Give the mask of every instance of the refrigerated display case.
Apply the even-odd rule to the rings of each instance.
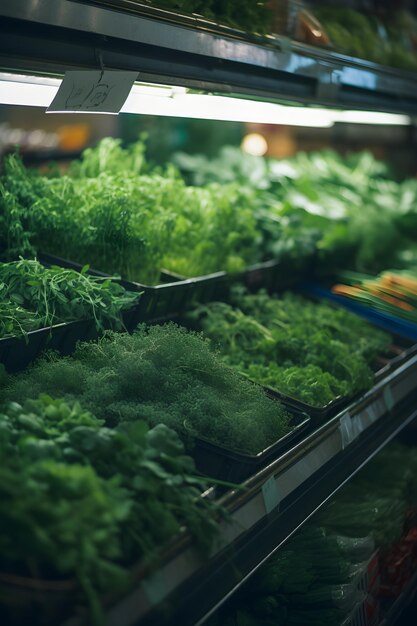
[[[417,85],[415,75],[291,41],[284,37],[247,35],[239,31],[197,18],[179,18],[170,12],[131,2],[84,2],[73,0],[3,0],[0,7],[0,65],[4,80],[12,80],[14,74],[35,76],[53,85],[69,69],[106,69],[135,71],[141,82],[180,86],[192,91],[231,96],[238,110],[240,98],[256,101],[289,102],[294,105],[294,114],[299,103],[315,108],[346,109],[388,113],[413,117],[417,110]],[[182,625],[202,624],[306,521],[383,448],[417,418],[417,351],[411,346],[393,368],[388,368],[369,391],[332,414],[326,424],[321,424],[251,477],[241,487],[229,490],[219,498],[229,517],[220,522],[220,537],[209,558],[203,558],[194,550],[190,537],[182,536],[161,553],[157,571],[135,568],[135,583],[128,592],[106,607],[106,624],[119,626]],[[255,282],[262,286],[264,267],[255,271]],[[78,616],[65,621],[66,626],[75,626],[83,622]]]

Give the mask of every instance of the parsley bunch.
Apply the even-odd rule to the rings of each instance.
[[[233,304],[215,302],[199,307],[188,317],[189,321],[196,322],[221,350],[224,360],[250,379],[314,406],[324,406],[339,396],[347,396],[372,386],[373,381],[372,362],[376,356],[386,350],[390,342],[389,335],[372,327],[360,318],[342,309],[336,309],[326,304],[311,302],[298,295],[287,293],[280,297],[270,296],[263,290],[256,294],[248,294],[238,287],[231,299]]]
[[[127,586],[129,579],[125,567],[141,557],[154,562],[158,550],[186,526],[200,548],[207,551],[217,531],[216,519],[221,510],[216,504],[199,497],[206,486],[202,480],[194,476],[193,460],[183,454],[183,446],[173,432],[162,424],[151,430],[141,421],[130,424],[120,424],[117,430],[105,429],[103,422],[84,410],[78,403],[69,403],[43,395],[36,400],[27,400],[21,405],[15,402],[7,403],[0,414],[0,547],[2,555],[3,569],[40,578],[75,577],[90,609],[91,621],[98,625],[103,622],[98,594],[103,591]]]

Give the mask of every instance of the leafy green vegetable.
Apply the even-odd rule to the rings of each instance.
[[[41,327],[47,327],[59,322],[66,322],[81,319],[94,319],[98,329],[110,326],[120,329],[123,325],[121,312],[138,300],[138,294],[126,292],[124,288],[112,281],[86,275],[87,267],[81,272],[54,267],[47,268],[37,261],[21,259],[17,262],[0,263],[0,310],[3,314],[0,321],[0,337],[25,335],[29,331]]]
[[[234,305],[216,302],[201,306],[188,316],[188,320],[199,325],[207,336],[220,348],[225,361],[252,380],[315,406],[324,406],[337,397],[350,395],[372,385],[373,375],[370,365],[377,354],[385,351],[391,339],[387,334],[371,327],[360,318],[342,309],[336,309],[326,304],[310,302],[298,295],[287,293],[280,298],[268,296],[265,291],[250,295],[238,288],[232,297]]]
[[[80,160],[73,161],[70,166],[70,176],[76,178],[95,178],[103,174],[123,174],[127,172],[139,175],[145,173],[147,169],[144,153],[145,151],[145,145],[144,141],[146,137],[142,136],[141,140],[131,144],[125,148],[121,146],[121,141],[113,138],[103,138],[95,148],[89,148],[85,149]]]
[[[358,474],[329,504],[319,516],[319,521],[331,531],[350,537],[360,537],[373,536],[377,545],[386,548],[399,539],[403,531],[406,513],[410,506],[415,507],[417,457],[414,448],[395,443],[389,446],[367,465],[366,470]]]
[[[294,264],[300,258],[310,257],[316,252],[319,271],[327,273],[343,268],[372,271],[394,266],[400,253],[408,243],[414,241],[417,233],[417,184],[413,179],[398,183],[390,179],[390,173],[385,165],[366,152],[342,157],[331,151],[307,154],[301,153],[287,161],[250,157],[237,148],[227,147],[222,150],[217,158],[209,160],[201,155],[175,155],[173,160],[192,184],[204,184],[208,182],[238,180],[244,189],[252,189],[256,199],[254,214],[260,242],[260,258],[290,258]]]
[[[43,319],[39,314],[18,306],[15,302],[8,300],[6,301],[0,302],[0,337],[25,336],[28,332],[36,329],[43,325]]]
[[[176,155],[173,161],[192,185],[187,185],[174,165],[152,169],[145,160],[143,140],[124,149],[117,140],[107,138],[85,153],[73,163],[65,176],[52,169],[44,175],[25,169],[16,154],[5,158],[5,174],[0,182],[0,256],[5,260],[47,252],[95,267],[110,274],[150,284],[158,283],[161,268],[189,277],[223,270],[237,272],[254,263],[269,259],[286,259],[293,268],[316,255],[318,271],[328,273],[343,268],[374,272],[397,264],[400,253],[417,236],[417,181],[409,180],[399,183],[390,179],[388,168],[367,152],[343,158],[331,151],[298,155],[292,159],[280,161],[247,156],[237,148],[226,147],[216,159],[210,160],[202,156]]]
[[[196,436],[205,437],[218,444],[239,451],[256,454],[276,441],[289,431],[289,416],[280,404],[267,398],[259,387],[243,379],[231,368],[225,365],[202,337],[172,324],[161,326],[141,327],[132,335],[111,333],[96,343],[80,343],[72,357],[58,358],[51,355],[44,358],[35,366],[20,375],[6,379],[4,397],[20,401],[44,393],[69,399],[79,399],[83,406],[105,421],[108,426],[114,426],[123,421],[134,422],[140,418],[152,427],[161,423],[173,428],[185,442]]]
[[[210,626],[220,626],[236,624],[240,626],[265,626],[298,624],[302,626],[333,626],[341,623],[345,616],[362,597],[351,583],[352,564],[339,546],[337,537],[326,533],[324,529],[310,524],[295,535],[260,569],[240,591],[235,594],[221,611],[217,621],[213,620]]]
[[[254,194],[249,190],[240,190],[238,183],[225,186],[214,184],[202,188],[188,187],[172,166],[162,173],[157,170],[146,173],[146,166],[143,162],[143,143],[139,143],[124,151],[116,140],[102,140],[96,148],[87,150],[80,161],[73,163],[68,176],[43,176],[25,169],[16,154],[6,158],[5,174],[0,185],[0,227],[0,251],[7,260],[21,253],[26,256],[38,252],[46,252],[93,266],[108,273],[150,284],[158,283],[161,267],[191,276],[222,270],[236,271],[257,260],[259,243],[253,214]]]
[[[376,62],[413,71],[417,68],[417,59],[413,45],[413,38],[417,31],[417,21],[411,12],[397,10],[389,16],[384,23],[371,15],[366,15],[356,10],[345,7],[330,7],[325,5],[315,8],[315,14],[323,25],[333,44],[339,51]]]
[[[416,471],[417,457],[415,449],[396,443],[388,446],[344,487],[338,493],[326,507],[291,538],[227,601],[210,622],[210,626],[274,626],[278,625],[321,626],[334,626],[341,623],[363,599],[363,594],[358,588],[358,579],[368,568],[368,560],[375,551],[375,544],[382,549],[379,558],[404,534],[404,524],[408,507],[416,507]]]
[[[33,575],[38,578],[75,577],[83,590],[95,624],[102,623],[98,592],[127,585],[129,579],[125,567],[141,557],[153,562],[158,550],[185,526],[190,531],[199,547],[207,551],[217,531],[216,519],[221,512],[216,504],[199,496],[206,487],[202,479],[194,477],[193,461],[183,454],[183,447],[173,432],[161,424],[151,431],[141,422],[120,425],[116,431],[105,428],[101,421],[82,409],[78,403],[68,403],[44,395],[36,400],[26,400],[22,406],[15,402],[8,403],[0,415],[0,451],[2,462],[0,469],[0,548],[2,552],[3,568]]]
[[[258,2],[255,0],[241,0],[238,5],[232,0],[151,0],[151,4],[174,11],[192,14],[200,14],[206,18],[251,32],[262,33],[269,33],[271,28],[271,19],[272,15],[265,2]]]

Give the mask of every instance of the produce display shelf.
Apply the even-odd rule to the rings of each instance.
[[[139,576],[130,592],[107,612],[105,626],[148,626],[180,624],[186,626],[201,624],[273,553],[316,511],[393,438],[417,418],[415,382],[417,373],[417,355],[414,355],[361,398],[244,483],[241,487],[227,493],[220,501],[228,512],[228,520],[220,522],[220,537],[209,559],[197,554],[190,543],[183,539],[169,548],[169,558],[162,559],[158,570],[151,574]],[[64,626],[76,626],[79,622],[72,618]]]
[[[390,68],[293,41],[281,36],[251,36],[234,29],[219,26],[203,19],[182,17],[133,2],[86,3],[73,0],[2,0],[0,8],[0,67],[5,70],[63,74],[62,70],[74,68],[100,68],[100,59],[105,68],[139,71],[139,80],[181,85],[231,94],[244,94],[264,99],[285,100],[343,107],[414,113],[417,107],[417,89],[414,73]]]

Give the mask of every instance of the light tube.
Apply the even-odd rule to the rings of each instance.
[[[148,115],[179,117],[199,119],[308,127],[328,128],[337,123],[400,125],[408,125],[412,122],[407,115],[365,111],[344,111],[311,107],[285,106],[280,104],[223,96],[188,93],[186,88],[164,85],[140,84],[135,83],[120,112]],[[0,73],[0,104],[31,106],[47,108],[53,99],[61,83],[61,79],[56,79]]]

